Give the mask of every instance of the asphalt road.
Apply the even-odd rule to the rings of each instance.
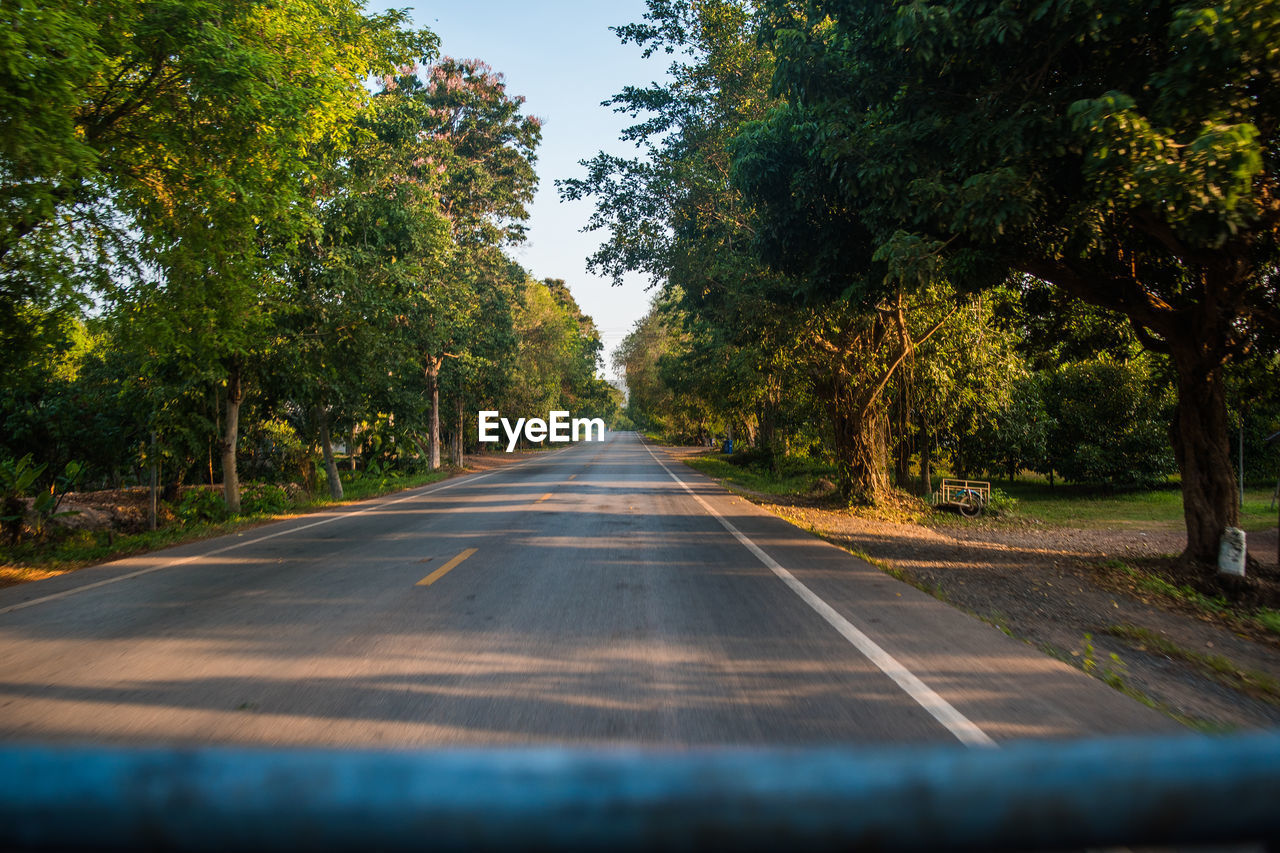
[[[1180,730],[1170,719],[741,500],[628,433],[610,433],[605,441],[536,454],[526,461],[384,498],[0,591],[0,739],[9,742],[199,743],[421,746],[519,744],[638,745],[966,743]]]

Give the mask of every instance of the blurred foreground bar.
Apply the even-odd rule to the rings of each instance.
[[[552,749],[387,752],[319,750],[147,749],[12,746],[0,748],[0,850],[142,849],[196,851],[483,850],[1027,850],[1129,844],[1266,841],[1280,838],[1280,732],[1239,736],[1014,743],[1002,749],[943,748],[653,751]]]

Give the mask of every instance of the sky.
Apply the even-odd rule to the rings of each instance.
[[[600,104],[628,85],[644,85],[664,77],[669,60],[663,53],[645,61],[635,44],[623,45],[608,28],[642,20],[646,5],[643,0],[552,0],[548,2],[489,0],[482,2],[426,3],[370,2],[369,10],[406,9],[417,26],[426,26],[440,37],[442,54],[458,58],[479,58],[506,76],[508,94],[526,96],[525,112],[544,120],[536,168],[541,180],[530,213],[527,242],[508,250],[535,278],[563,278],[583,311],[594,319],[604,341],[605,375],[612,378],[611,352],[648,308],[652,293],[645,278],[632,277],[619,287],[587,271],[586,260],[602,240],[603,232],[582,233],[593,209],[593,201],[560,203],[554,180],[585,175],[579,162],[601,151],[627,156],[637,153],[633,144],[619,140],[620,131],[632,121]]]

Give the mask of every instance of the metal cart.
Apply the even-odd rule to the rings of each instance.
[[[984,511],[990,500],[991,486],[990,482],[956,479],[943,479],[939,489],[932,494],[930,501],[935,506],[954,506],[964,517],[976,517]]]

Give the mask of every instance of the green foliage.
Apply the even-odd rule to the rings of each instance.
[[[275,484],[254,482],[246,485],[243,492],[241,513],[245,515],[275,515],[283,513],[292,507],[293,503],[285,489]]]
[[[26,499],[31,496],[31,514],[34,520],[33,527],[37,534],[43,533],[46,523],[53,518],[71,514],[57,512],[62,501],[81,479],[85,467],[77,461],[68,462],[60,473],[44,488],[36,488],[47,467],[45,463],[35,463],[30,453],[16,460],[8,458],[0,459],[0,527],[10,545],[16,545],[21,539],[27,516]]]
[[[17,460],[9,459],[0,460],[0,495],[5,498],[26,496],[47,466],[43,464],[34,463],[31,454],[28,454]]]
[[[494,70],[480,60],[437,59],[434,34],[408,29],[405,12],[370,13],[359,0],[113,2],[78,6],[56,2],[9,5],[0,13],[0,174],[0,344],[10,360],[0,384],[0,456],[32,455],[51,472],[83,459],[85,480],[104,486],[141,481],[153,464],[169,494],[193,478],[234,482],[241,463],[250,479],[312,481],[321,424],[391,478],[422,466],[435,386],[445,397],[441,419],[455,435],[466,431],[451,415],[498,405],[509,388],[518,344],[515,317],[527,275],[502,250],[520,239],[537,180],[533,164],[542,126]],[[600,337],[560,282],[556,291],[555,321],[569,332],[541,377],[561,406],[608,417],[617,409],[612,391],[596,377]]]
[[[1197,611],[1201,617],[1222,622],[1235,629],[1243,628],[1280,633],[1277,629],[1277,610],[1241,604],[1211,588],[1210,595],[1190,583],[1169,579],[1166,569],[1130,564],[1117,560],[1109,560],[1101,567],[1116,573],[1125,582],[1146,593],[1161,597],[1182,607]],[[1197,586],[1206,586],[1204,579],[1197,579]]]
[[[197,487],[185,491],[175,512],[176,516],[186,525],[221,522],[230,516],[225,502],[220,493],[211,489]]]
[[[861,3],[769,1],[762,4],[762,40],[776,55],[775,89],[787,100],[740,130],[733,145],[733,180],[762,214],[755,240],[774,265],[826,285],[822,293],[863,302],[886,298],[894,287],[916,290],[942,278],[962,290],[989,290],[1026,275],[1126,319],[1145,348],[1168,356],[1179,389],[1175,443],[1187,500],[1188,558],[1209,561],[1221,529],[1234,521],[1222,366],[1261,346],[1274,354],[1280,311],[1275,271],[1280,255],[1280,174],[1275,170],[1280,101],[1258,94],[1280,85],[1274,47],[1280,24],[1273,0],[1254,0],[1208,10],[1178,0],[1123,6],[1098,0],[1070,3]],[[1115,476],[1088,463],[1088,476]]]
[[[697,456],[686,459],[686,464],[703,473],[763,494],[783,496],[816,494],[823,492],[820,485],[823,480],[830,481],[835,475],[835,467],[823,461],[801,456],[793,456],[779,461],[776,465],[758,457],[754,463],[738,464],[734,456],[715,455]]]
[[[1153,523],[1169,527],[1181,525],[1184,520],[1182,496],[1176,483],[1147,490],[1120,490],[1110,487],[1056,484],[1051,487],[1046,481],[1022,479],[1016,482],[1002,482],[1000,486],[1019,502],[1015,514],[1047,525],[1090,529]],[[1247,490],[1245,504],[1240,516],[1240,524],[1246,531],[1260,531],[1275,527],[1275,509],[1270,505],[1271,487],[1265,489]]]
[[[1150,375],[1139,363],[1090,362],[1064,366],[1052,374],[1045,388],[1045,408],[1054,424],[1049,434],[1049,465],[1067,479],[1082,483],[1098,483],[1122,486],[1149,486],[1164,481],[1175,469],[1167,435],[1171,407],[1168,399],[1149,388]]]
[[[242,447],[245,454],[244,471],[249,478],[279,482],[293,481],[309,464],[310,448],[304,445],[295,427],[281,418],[256,418],[244,433]],[[249,500],[247,491],[243,500]]]
[[[1127,667],[1115,652],[1108,655],[1109,663],[1100,665],[1096,655],[1096,651],[1091,633],[1084,634],[1083,651],[1081,662],[1083,671],[1100,679],[1117,690],[1124,690],[1127,673]]]
[[[18,459],[4,458],[0,460],[0,524],[7,540],[11,545],[16,544],[21,538],[25,519],[26,507],[25,499],[45,469],[46,464],[35,464],[30,453]]]
[[[574,417],[612,417],[616,405],[610,386],[597,375],[601,345],[594,323],[582,313],[562,281],[554,280],[538,281],[527,280],[520,291],[521,299],[513,318],[516,341],[516,368],[503,396],[503,405],[528,417],[554,410],[570,411]]]
[[[1004,515],[1016,510],[1019,504],[1019,500],[1000,488],[992,487],[989,498],[986,509],[993,514],[998,515]]]

